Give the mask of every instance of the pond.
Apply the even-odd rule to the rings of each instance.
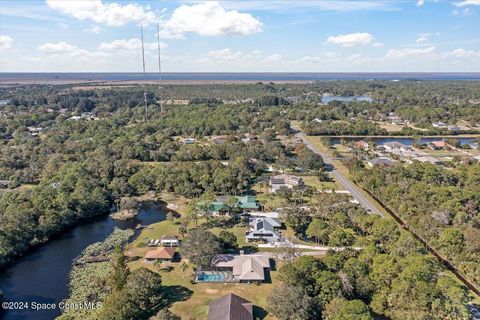
[[[349,102],[373,102],[372,98],[368,96],[343,96],[327,95],[323,95],[321,101],[322,104],[327,104],[332,101]]]
[[[9,267],[0,271],[0,289],[5,295],[7,301],[46,303],[58,303],[68,296],[68,276],[72,266],[72,260],[78,256],[88,245],[103,240],[117,227],[122,229],[133,228],[139,224],[150,224],[164,220],[167,209],[163,207],[142,208],[136,218],[126,221],[115,220],[106,215],[91,222],[81,224],[65,232],[56,239],[50,241],[26,254]],[[41,311],[23,310],[3,312],[0,316],[1,320],[14,320],[27,319],[50,320],[60,315],[61,311],[57,309]]]

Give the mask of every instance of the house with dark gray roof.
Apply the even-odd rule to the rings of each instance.
[[[278,175],[270,177],[270,182],[269,180],[270,188],[271,192],[275,192],[282,187],[293,188],[294,186],[298,187],[302,187],[304,184],[303,178],[295,176],[286,174],[280,174],[282,175]]]
[[[281,240],[281,236],[278,230],[281,226],[281,222],[278,218],[262,217],[254,217],[249,220],[250,229],[246,235],[246,241],[249,242],[261,241],[272,242],[277,242]]]
[[[249,301],[234,294],[231,293],[212,301],[209,306],[208,320],[253,320],[253,304]]]
[[[378,165],[390,166],[394,164],[394,163],[390,158],[386,157],[379,157],[377,158],[371,159],[366,161],[367,165],[371,167]]]

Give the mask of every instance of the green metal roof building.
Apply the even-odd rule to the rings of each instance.
[[[254,196],[244,196],[240,197],[236,197],[238,198],[238,207],[242,209],[259,209],[259,205],[256,200],[256,197]]]

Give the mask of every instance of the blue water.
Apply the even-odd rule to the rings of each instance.
[[[216,272],[212,271],[214,272],[201,272],[197,274],[197,282],[225,282],[228,276],[226,272]]]
[[[367,80],[371,79],[382,80],[480,80],[480,72],[462,73],[285,73],[281,72],[277,73],[197,73],[170,72],[166,73],[162,73],[162,79],[167,80],[217,80],[246,81],[307,81],[330,80]],[[57,80],[104,81],[115,81],[144,80],[143,73],[0,73],[0,82],[6,82],[32,80]],[[159,80],[158,73],[146,73],[146,80]]]
[[[362,102],[372,102],[373,100],[371,97],[367,96],[324,96],[326,95],[322,96],[321,103],[323,104],[327,104],[332,101],[351,102],[355,101]]]
[[[122,229],[133,228],[138,224],[149,224],[165,220],[165,208],[157,208],[141,209],[139,215],[128,221],[115,220],[107,216],[100,217],[96,220],[89,223],[78,224],[78,226],[65,232],[58,238],[50,241],[26,254],[9,267],[0,271],[0,290],[4,292],[7,301],[47,303],[58,303],[68,296],[68,278],[72,265],[72,261],[90,244],[103,240],[117,227]],[[28,319],[43,320],[50,320],[60,315],[60,309],[42,311],[24,310],[0,312],[0,320],[24,320]]]

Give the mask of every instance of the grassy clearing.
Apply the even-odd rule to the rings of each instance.
[[[330,182],[319,181],[319,179],[315,176],[302,176],[303,181],[304,180],[305,184],[313,187],[317,189],[318,190],[333,190],[331,189],[337,190],[341,190],[344,188],[343,187],[334,181]]]

